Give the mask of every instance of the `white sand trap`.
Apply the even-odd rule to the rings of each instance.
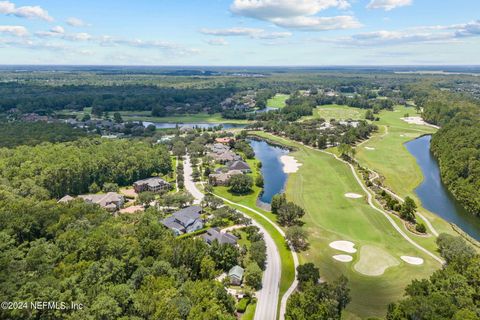
[[[353,259],[353,257],[349,255],[335,255],[331,257],[333,257],[333,259],[334,259],[341,262],[351,262]]]
[[[370,150],[371,151],[376,149],[372,147],[371,147],[365,147],[366,150]]]
[[[383,249],[378,247],[369,245],[364,245],[360,250],[360,260],[354,265],[354,269],[358,272],[365,275],[370,276],[379,276],[383,274],[387,268],[395,266],[400,264],[400,262],[387,252]]]
[[[409,256],[401,256],[401,259],[407,263],[414,265],[421,265],[425,262],[424,261],[422,258]]]
[[[302,164],[300,163],[292,156],[291,156],[284,155],[280,157],[280,161],[281,161],[283,165],[283,169],[284,173],[293,173],[297,172],[299,168]]]
[[[359,194],[353,193],[347,193],[346,192],[345,197],[355,199],[362,198],[363,196]]]
[[[330,247],[337,250],[342,251],[349,253],[354,253],[357,251],[354,247],[355,244],[353,242],[341,240],[342,241],[334,241],[329,244]]]
[[[426,125],[425,121],[420,117],[416,116],[417,117],[405,117],[400,119],[410,124],[425,125]]]

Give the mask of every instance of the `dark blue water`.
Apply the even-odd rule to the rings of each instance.
[[[217,127],[221,125],[224,129],[241,128],[245,128],[246,124],[224,123],[177,123],[155,122],[150,122],[144,121],[143,124],[145,127],[152,124],[155,125],[156,128],[161,129],[169,129],[174,128],[178,125],[179,128],[185,127],[186,128],[193,128],[197,127],[198,128],[207,129]]]
[[[274,195],[283,191],[287,180],[288,175],[284,173],[282,164],[280,160],[280,156],[288,154],[288,150],[268,144],[268,143],[262,140],[248,140],[255,152],[256,158],[262,162],[262,167],[261,171],[264,179],[264,185],[263,192],[259,199],[261,202],[269,204]]]
[[[423,173],[424,179],[420,186],[415,189],[416,194],[420,198],[423,207],[430,211],[435,213],[450,222],[454,223],[464,231],[475,239],[480,240],[480,219],[472,214],[468,213],[453,197],[441,180],[439,167],[437,161],[430,150],[430,146],[431,136],[424,136],[405,144],[407,149],[416,159]]]

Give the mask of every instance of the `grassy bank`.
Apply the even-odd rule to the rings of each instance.
[[[272,98],[270,98],[267,102],[267,107],[277,108],[281,108],[285,107],[286,103],[286,100],[291,96],[287,94],[277,94]]]
[[[315,109],[312,116],[307,116],[302,118],[302,120],[317,119],[322,118],[326,120],[326,121],[330,121],[331,119],[340,120],[350,119],[355,120],[364,119],[365,114],[366,110],[362,109],[349,107],[345,105],[330,104],[332,105],[325,105],[319,106]]]

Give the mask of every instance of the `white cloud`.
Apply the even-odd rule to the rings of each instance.
[[[0,26],[0,33],[2,33],[20,37],[26,36],[28,35],[28,31],[25,27],[21,26],[11,26],[5,25],[7,26]]]
[[[90,34],[81,32],[83,33],[78,33],[66,34],[64,35],[64,39],[72,41],[87,41],[92,39],[92,37]]]
[[[84,27],[88,26],[88,24],[82,20],[78,18],[74,17],[71,17],[66,20],[66,22],[67,24],[74,27]]]
[[[47,11],[39,6],[23,6],[17,8],[15,4],[9,1],[0,1],[0,14],[13,15],[19,17],[31,19],[38,18],[50,22],[54,20]]]
[[[321,42],[326,42],[335,43],[340,45],[357,46],[386,46],[410,43],[438,43],[457,42],[464,38],[471,37],[476,37],[480,36],[480,20],[467,23],[451,25],[422,26],[414,27],[398,31],[391,31],[383,30],[372,32],[356,34],[348,37],[332,39],[320,39]]]
[[[249,28],[240,28],[218,29],[210,29],[204,28],[199,31],[204,34],[216,36],[252,36],[256,34],[258,34],[264,31],[263,29]]]
[[[200,32],[207,35],[218,36],[247,36],[251,38],[262,39],[275,39],[289,37],[292,35],[290,32],[269,32],[263,29],[255,28],[239,28],[217,29],[207,29],[205,28],[200,30]]]
[[[351,4],[346,0],[235,0],[230,8],[231,12],[239,16],[243,16],[270,22],[278,26],[286,28],[313,31],[319,31],[341,29],[348,29],[361,27],[361,24],[352,15],[344,15],[325,17],[316,15],[324,10],[331,8],[336,8],[342,10],[349,8]]]
[[[208,45],[217,46],[224,46],[228,45],[228,43],[225,39],[221,38],[216,38],[207,40]]]
[[[394,9],[398,7],[401,7],[411,5],[413,1],[411,0],[371,0],[369,4],[367,6],[368,9],[382,9],[386,11],[389,11]]]
[[[271,20],[276,24],[283,27],[288,28],[293,28],[302,30],[317,31],[335,30],[342,29],[349,29],[358,28],[362,26],[354,17],[350,16],[319,17],[302,16],[286,19],[282,18],[278,18]]]
[[[276,18],[287,18],[303,16],[310,16],[316,14],[321,11],[329,8],[336,7],[341,9],[345,9],[349,7],[348,1],[344,0],[235,0],[230,9],[233,13],[262,20],[268,20]]]

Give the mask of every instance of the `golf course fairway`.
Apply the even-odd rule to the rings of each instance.
[[[329,154],[308,148],[300,144],[261,132],[257,135],[297,148],[290,155],[295,157],[302,165],[296,173],[290,174],[287,184],[286,193],[288,198],[304,208],[306,213],[303,219],[309,236],[310,248],[299,255],[301,263],[312,262],[319,266],[322,279],[331,282],[343,274],[349,279],[352,300],[343,315],[347,319],[353,319],[385,316],[388,304],[402,298],[405,286],[414,279],[428,277],[432,272],[440,267],[439,263],[416,248],[402,237],[382,214],[369,206],[365,198],[345,198],[346,193],[366,194],[356,180],[349,167]],[[390,255],[386,259],[394,259],[381,275],[373,276],[360,273],[354,267],[360,260],[362,246],[375,247],[371,252],[386,252]],[[353,260],[349,262],[336,261],[333,257],[344,252],[330,248],[329,243],[340,240],[351,241],[358,250],[352,254]],[[404,255],[420,257],[426,262],[422,265],[410,265],[400,259]],[[375,270],[376,256],[368,261],[362,260],[362,271],[371,264]],[[402,223],[395,219],[398,226]],[[379,261],[385,257],[378,257]]]

